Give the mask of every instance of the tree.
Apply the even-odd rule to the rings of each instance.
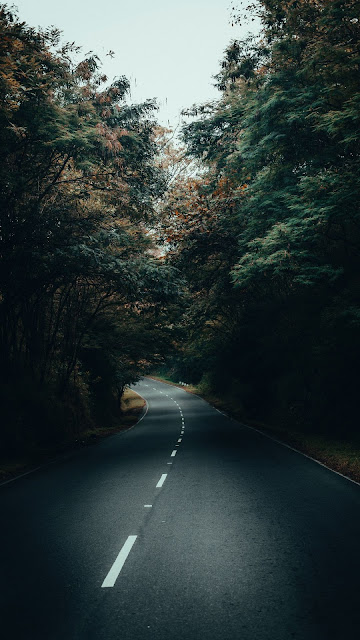
[[[231,221],[237,244],[237,256],[230,268],[235,289],[228,300],[236,318],[241,299],[241,312],[235,333],[229,340],[229,349],[238,359],[240,384],[249,384],[255,390],[251,406],[267,404],[266,411],[281,409],[288,416],[290,406],[299,419],[312,423],[320,418],[323,424],[339,423],[339,416],[352,415],[356,404],[354,382],[354,361],[359,355],[359,310],[357,296],[359,277],[359,35],[358,2],[305,0],[289,2],[262,1],[256,7],[263,24],[262,38],[231,43],[216,81],[223,95],[218,102],[198,109],[199,119],[185,128],[184,135],[190,153],[203,161],[213,185],[228,182],[233,203]],[[329,397],[337,397],[338,408],[329,410]]]
[[[61,44],[58,30],[36,31],[20,21],[2,4],[0,11],[0,166],[1,233],[0,238],[0,310],[3,395],[15,399],[9,391],[9,383],[19,392],[23,378],[32,379],[45,396],[57,397],[63,405],[71,395],[91,395],[91,381],[97,377],[93,363],[91,376],[86,369],[85,344],[96,343],[106,360],[103,328],[108,323],[118,336],[125,317],[142,319],[136,325],[141,332],[146,328],[150,309],[156,314],[177,295],[173,271],[153,256],[152,242],[146,228],[154,214],[154,201],[163,191],[165,184],[163,173],[156,164],[155,121],[152,116],[155,106],[152,102],[129,106],[126,101],[130,83],[122,76],[109,85],[101,73],[99,60],[94,54],[78,64],[72,61],[74,46]],[[144,372],[145,364],[122,348],[122,362],[132,361],[122,366],[121,388]],[[119,365],[113,365],[114,380],[118,378]],[[24,431],[26,418],[23,413],[20,430]]]

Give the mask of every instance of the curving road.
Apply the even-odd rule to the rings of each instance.
[[[222,415],[201,399],[182,390],[147,378],[134,387],[148,402],[148,413],[133,429],[78,452],[0,488],[1,637],[11,640],[241,640],[358,640],[360,626],[359,587],[360,565],[360,487],[288,448]]]

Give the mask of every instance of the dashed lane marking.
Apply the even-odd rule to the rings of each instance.
[[[102,588],[113,587],[115,583],[134,544],[138,535],[130,535],[127,539],[119,553],[115,561],[105,579],[102,584]]]
[[[162,474],[159,481],[158,482],[156,486],[156,488],[161,488],[163,485],[167,476],[167,474]]]
[[[177,451],[178,450],[173,450],[171,454],[171,457],[174,457],[176,455]]]

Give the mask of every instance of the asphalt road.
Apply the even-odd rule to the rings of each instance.
[[[70,455],[56,463],[0,487],[0,635],[7,640],[293,640],[358,640],[360,633],[360,487],[295,452],[227,418],[199,398],[183,390],[147,379],[135,387],[148,402],[148,413],[135,428]]]

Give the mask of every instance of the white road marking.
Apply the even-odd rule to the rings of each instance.
[[[184,433],[184,431],[182,431],[181,430],[180,435],[183,435]]]
[[[136,540],[137,535],[129,535],[125,543],[119,553],[115,561],[106,577],[101,586],[106,588],[107,587],[113,587],[120,572],[130,552],[132,547]]]
[[[182,440],[182,438],[180,438],[179,437],[178,442],[181,442]]]
[[[150,508],[153,506],[150,504],[146,504],[145,503],[144,508]]]
[[[139,422],[135,423],[134,428],[138,423],[143,420],[146,416],[148,412],[149,408],[149,406],[146,400],[139,395],[141,394],[136,394],[140,397],[145,400],[146,406],[145,412],[144,413],[138,421]],[[130,429],[134,427],[131,427],[130,427]]]
[[[172,465],[172,462],[167,462],[167,465]]]
[[[171,454],[171,457],[174,457],[176,455],[177,451],[175,450],[173,450]]]
[[[165,480],[167,476],[167,474],[162,474],[159,481],[158,482],[156,486],[156,488],[161,488],[164,483]]]

